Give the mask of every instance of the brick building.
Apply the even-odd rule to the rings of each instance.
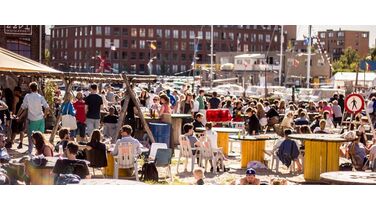
[[[365,31],[355,31],[343,30],[339,29],[338,31],[331,30],[323,31],[318,31],[318,36],[324,49],[328,52],[329,57],[334,61],[339,59],[342,54],[345,50],[345,49],[350,47],[358,52],[360,57],[363,58],[367,56],[369,49],[369,32]]]
[[[39,61],[41,55],[42,63],[44,60],[44,54],[43,54],[45,47],[44,45],[45,41],[45,26],[33,25],[0,25],[0,47],[10,50],[16,53],[37,61]],[[41,43],[39,42],[41,38]]]
[[[152,74],[171,74],[185,71],[191,69],[191,65],[194,57],[194,50],[197,45],[196,64],[210,64],[210,37],[211,27],[208,25],[201,26],[197,25],[168,25],[164,26],[158,25],[124,25],[98,26],[94,25],[80,26],[70,26],[56,25],[51,28],[51,64],[55,69],[66,71],[93,72],[98,68],[99,64],[97,56],[100,55],[110,63],[115,70],[124,71],[131,73],[144,74],[148,73],[148,67],[147,65],[151,57],[157,57],[152,63]],[[280,45],[280,27],[272,25],[215,25],[213,34],[214,40],[214,53],[219,51],[232,52],[260,52],[267,51],[270,43],[270,51],[279,51]],[[150,43],[152,42],[156,45],[156,49],[150,49]]]

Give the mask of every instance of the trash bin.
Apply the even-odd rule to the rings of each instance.
[[[170,146],[170,142],[171,126],[170,124],[162,123],[149,123],[149,126],[152,133],[156,142],[159,143],[166,143],[169,148]]]

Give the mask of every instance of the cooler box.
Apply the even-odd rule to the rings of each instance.
[[[166,143],[169,148],[170,146],[170,142],[171,126],[170,124],[162,123],[149,123],[149,126],[152,133],[156,142],[159,143]]]

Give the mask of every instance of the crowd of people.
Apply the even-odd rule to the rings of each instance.
[[[103,150],[104,146],[99,144],[105,138],[116,141],[113,155],[118,154],[119,143],[128,142],[135,144],[135,151],[139,156],[141,147],[146,144],[135,138],[135,132],[140,128],[135,118],[145,112],[153,118],[158,118],[163,122],[171,123],[171,113],[190,114],[192,118],[184,118],[182,131],[193,147],[200,145],[200,140],[197,128],[203,128],[207,130],[201,135],[210,142],[213,149],[218,149],[215,154],[220,154],[222,159],[227,160],[217,146],[217,134],[211,129],[217,124],[206,120],[206,109],[228,109],[232,117],[232,123],[243,123],[245,132],[250,135],[257,135],[269,132],[277,133],[283,139],[274,146],[274,151],[278,151],[283,142],[290,142],[288,135],[292,133],[344,133],[342,126],[342,121],[349,117],[344,117],[344,96],[336,94],[329,100],[321,100],[317,102],[288,102],[283,99],[255,99],[250,97],[220,96],[215,92],[209,95],[203,90],[199,90],[197,94],[192,92],[189,85],[180,91],[164,89],[161,83],[153,89],[142,89],[138,97],[138,102],[141,107],[141,111],[137,110],[136,103],[130,98],[124,120],[119,119],[120,110],[126,99],[127,91],[114,91],[114,87],[106,86],[100,92],[97,84],[91,84],[89,89],[79,89],[62,97],[60,92],[56,90],[54,100],[54,109],[39,92],[40,88],[36,82],[31,82],[28,91],[23,91],[20,87],[16,87],[12,90],[8,88],[2,90],[0,104],[0,159],[9,161],[9,155],[5,152],[12,147],[18,134],[18,149],[23,148],[23,140],[26,134],[28,141],[28,149],[25,153],[31,155],[35,151],[35,155],[53,156],[54,152],[58,152],[61,145],[68,162],[60,162],[54,173],[59,174],[64,172],[64,164],[72,164],[73,160],[86,159],[78,147],[83,143],[87,144],[88,149],[98,148]],[[348,143],[342,155],[351,159],[353,163],[365,165],[376,158],[376,138],[368,142],[366,134],[366,127],[370,121],[375,124],[376,100],[374,97],[366,102],[366,111],[370,116],[360,112],[349,125],[347,123],[347,131],[353,131],[358,138]],[[73,130],[62,127],[59,132],[60,141],[55,147],[44,138],[45,126],[45,118],[50,115],[58,117],[69,115],[75,118],[77,128]],[[85,178],[89,176],[86,163],[79,162],[79,169],[79,176]],[[298,167],[298,171],[302,171],[302,166],[297,155],[292,160]],[[299,150],[304,150],[304,143],[294,142]],[[123,126],[119,132],[116,131],[119,120]],[[253,171],[247,171],[247,176],[253,176]],[[257,181],[250,180],[251,184],[257,184]],[[200,176],[199,170],[194,175]],[[248,177],[241,180],[248,181]],[[231,127],[231,123],[226,126]]]

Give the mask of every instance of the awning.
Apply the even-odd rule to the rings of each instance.
[[[59,71],[42,64],[30,59],[15,53],[3,48],[0,48],[0,71],[3,72],[11,72],[15,73],[20,72],[41,73],[63,73]]]

